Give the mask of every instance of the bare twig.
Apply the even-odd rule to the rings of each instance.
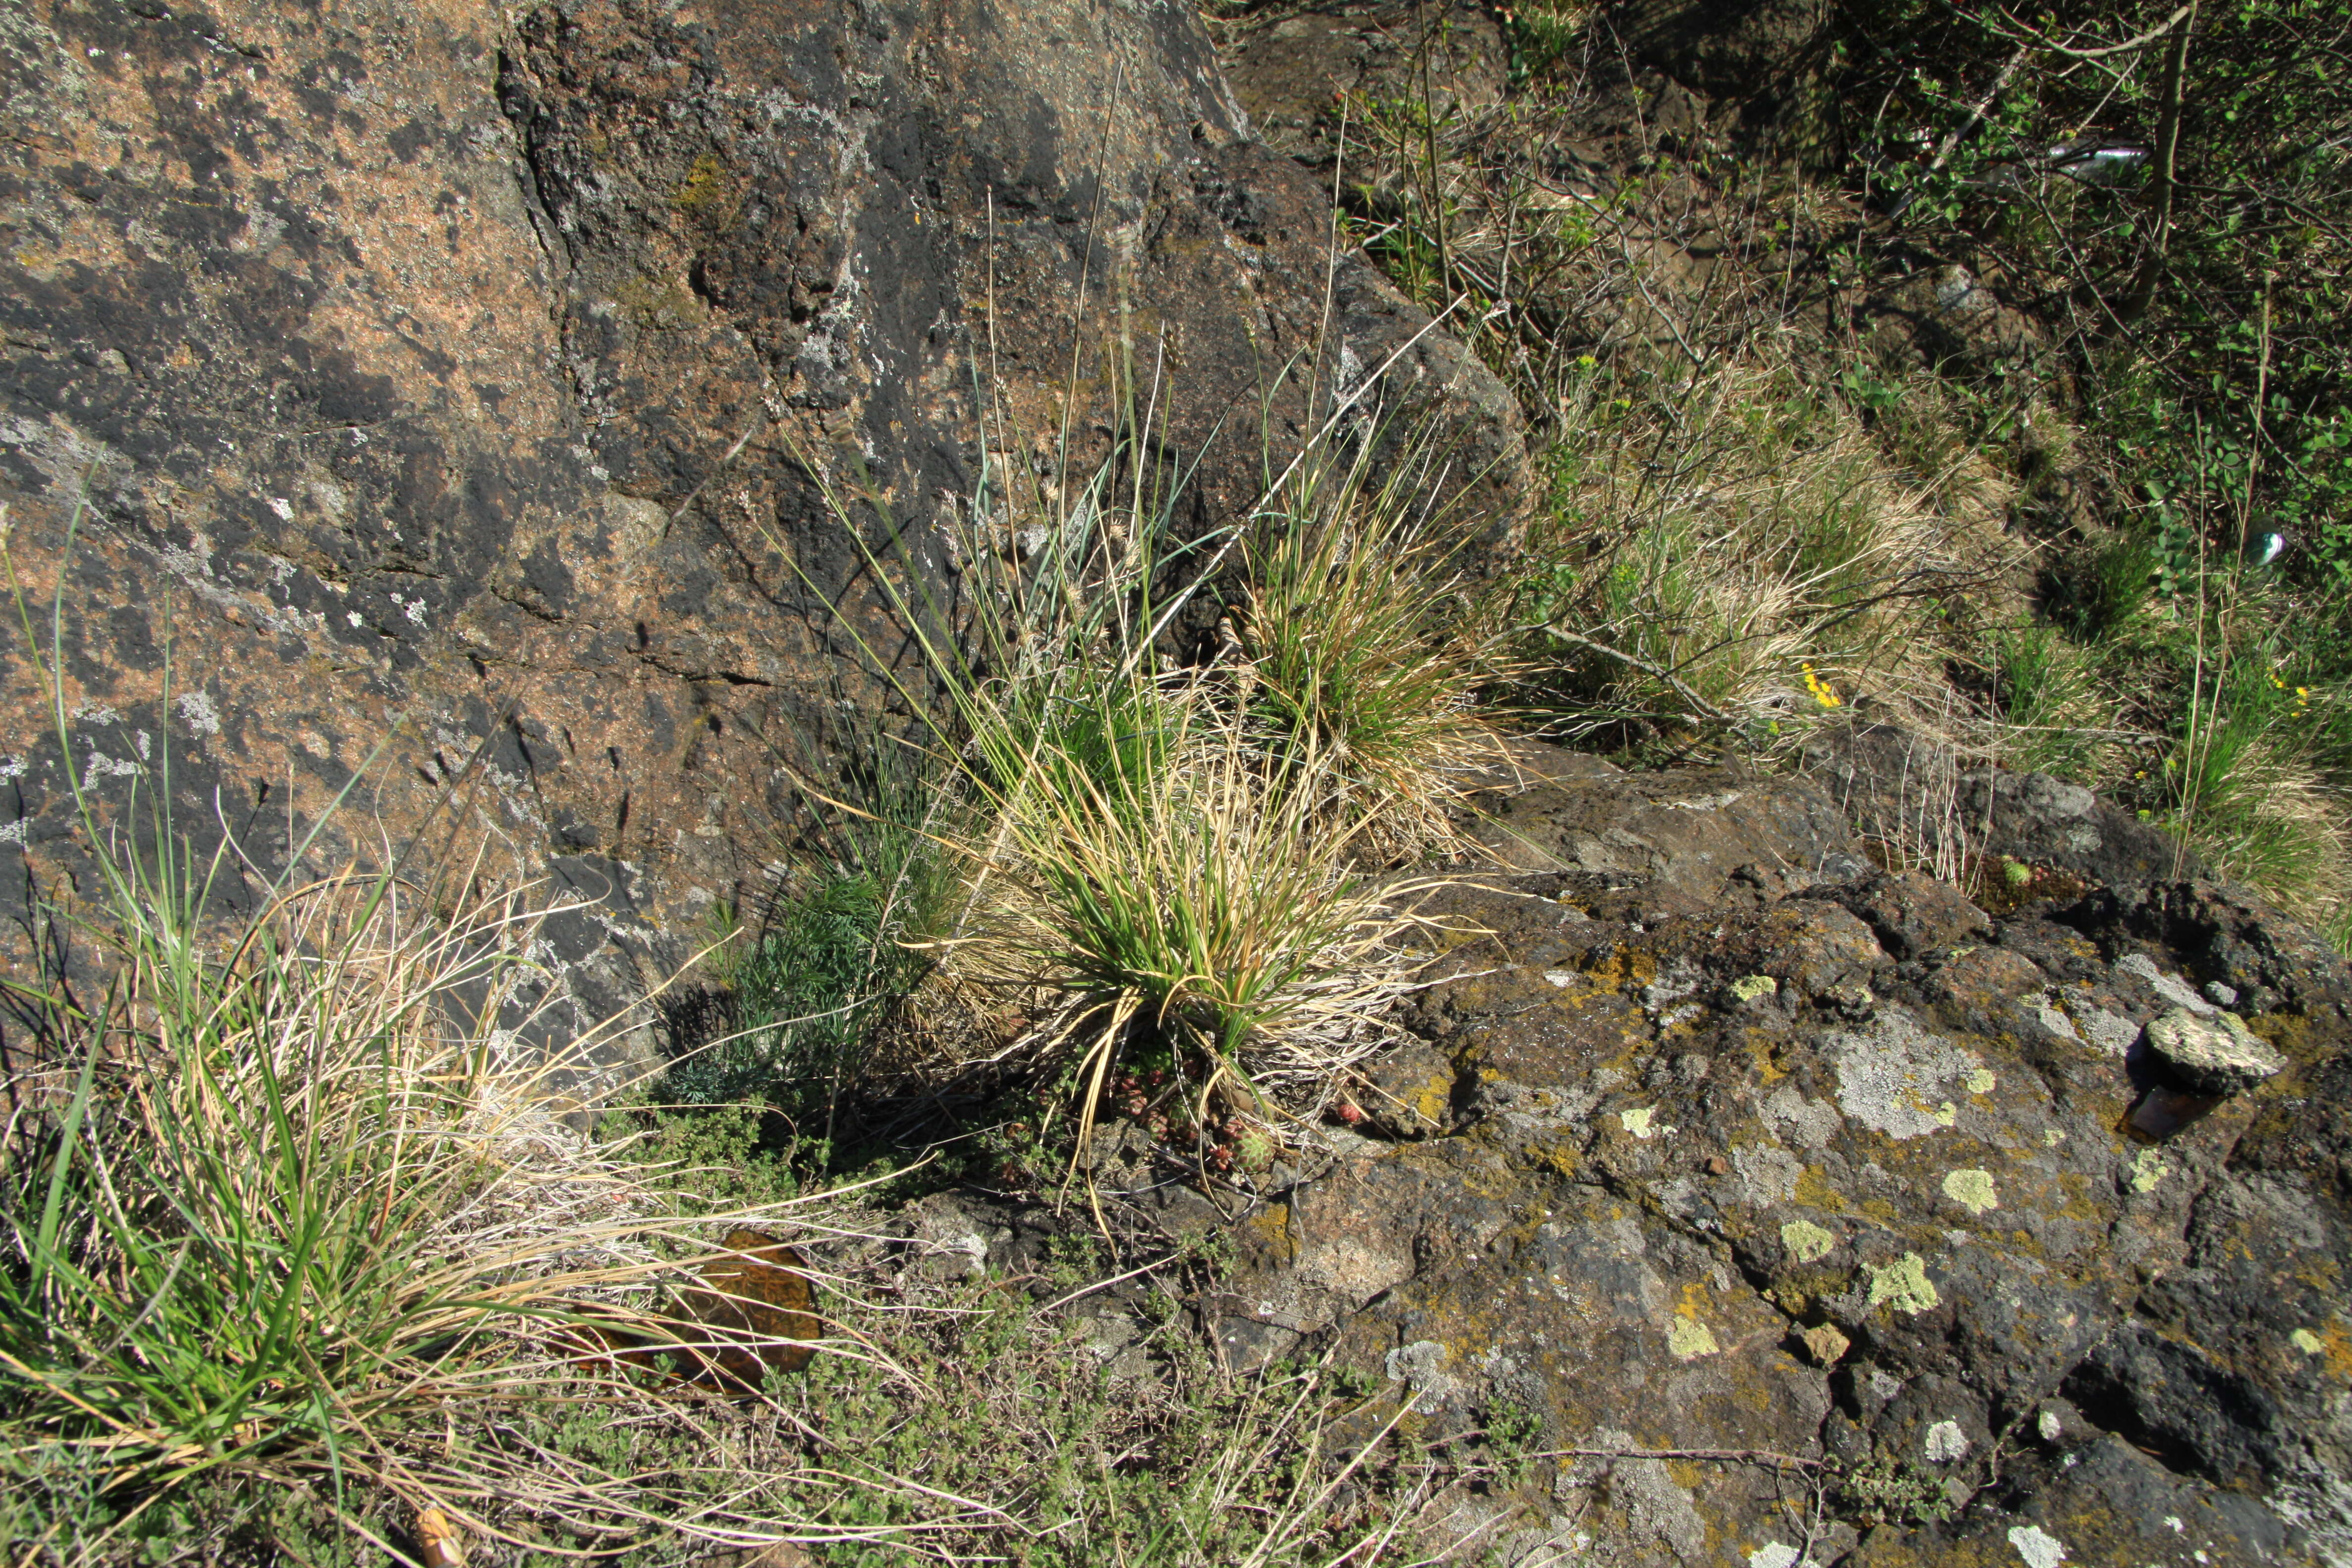
[[[2175,180],[2187,54],[2195,22],[2196,4],[2194,0],[2176,15],[2166,57],[2160,94],[2162,104],[2150,194],[2155,211],[2146,253],[2131,291],[2118,308],[2118,313],[2128,321],[2142,315],[2152,301],[2164,268],[2169,241],[2176,190]]]
[[[1542,629],[1562,640],[1622,663],[1666,683],[1704,716],[1715,721],[1727,724],[1733,722],[1731,716],[1714,705],[1669,670],[1622,650],[1568,629],[1560,624],[1552,623]]]
[[[2190,16],[2196,7],[2196,0],[2189,0],[2160,24],[2134,37],[2113,45],[2084,48],[2062,44],[2016,16],[2004,6],[2000,11],[2001,17],[2021,33],[2026,35],[2035,46],[2073,59],[2094,60],[2138,50],[2170,33]]]

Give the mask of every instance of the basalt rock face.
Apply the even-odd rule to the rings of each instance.
[[[1862,836],[1903,853],[1946,865],[2000,858],[2042,867],[2105,888],[2133,888],[2199,876],[2201,863],[2176,839],[2086,789],[2046,775],[1966,766],[1948,745],[1895,724],[1864,720],[1824,730],[1803,748],[1801,766],[1831,794]]]
[[[1430,100],[1439,111],[1473,115],[1499,106],[1507,88],[1509,50],[1496,14],[1475,4],[1414,5],[1397,0],[1338,0],[1334,3],[1282,8],[1236,23],[1224,48],[1227,74],[1240,102],[1269,145],[1323,164],[1337,155],[1337,124],[1349,94],[1381,100]]]
[[[754,896],[791,824],[786,776],[883,703],[860,649],[904,650],[849,529],[950,598],[958,569],[941,537],[981,483],[1041,485],[1073,385],[1077,472],[1107,458],[1107,409],[1122,356],[1154,409],[1158,461],[1194,476],[1180,529],[1227,521],[1256,493],[1264,438],[1294,444],[1344,397],[1438,408],[1460,438],[1450,470],[1507,526],[1525,458],[1502,388],[1349,255],[1327,267],[1328,203],[1304,173],[1251,142],[1188,7],[1040,3],[436,5],[40,0],[0,15],[7,151],[0,162],[0,484],[18,577],[43,602],[62,575],[68,744],[109,812],[160,780],[166,748],[179,824],[204,844],[229,831],[265,873],[350,789],[316,857],[377,857],[421,837],[445,865],[490,844],[482,888],[543,879],[593,905],[551,930],[543,953],[584,1017],[676,960],[701,905]],[[37,674],[13,637],[0,651],[8,920],[22,931],[81,871],[71,804]],[[88,491],[71,554],[64,525]]]
[[[1414,1008],[1396,1080],[1424,1136],[1380,1141],[1337,1131],[1235,1230],[1243,1268],[1202,1312],[1236,1362],[1322,1349],[1370,1376],[1424,1434],[1539,1428],[1519,1446],[1552,1454],[1462,1502],[1454,1519],[1516,1561],[1671,1564],[2344,1563],[2352,1550],[2352,1195],[2345,1094],[2352,1086],[2352,974],[2307,931],[2205,881],[2162,881],[1988,914],[1944,882],[1875,868],[1820,782],[1710,769],[1639,776],[1530,747],[1518,783],[1488,801],[1486,829],[1519,868],[1452,888],[1431,909],[1465,930]],[[2144,1036],[2152,1021],[2222,1013],[2285,1068],[2243,1091],[2203,1099],[2168,1088]],[[1160,1198],[1182,1223],[1220,1224],[1201,1202],[1163,1188]]]

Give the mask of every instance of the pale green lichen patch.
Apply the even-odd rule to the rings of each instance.
[[[1793,1260],[1801,1264],[1812,1262],[1828,1254],[1836,1244],[1833,1235],[1822,1227],[1809,1221],[1798,1220],[1782,1225],[1780,1232],[1784,1246]]]
[[[1625,1131],[1635,1138],[1646,1140],[1661,1130],[1652,1124],[1656,1108],[1653,1107],[1625,1110],[1620,1113],[1621,1123]]]
[[[1930,1427],[1925,1437],[1924,1449],[1927,1459],[1936,1463],[1952,1463],[1966,1458],[1971,1447],[1971,1443],[1957,1422],[1948,1419],[1936,1423]]]
[[[1906,1253],[1895,1263],[1883,1267],[1864,1265],[1870,1278],[1868,1302],[1873,1309],[1885,1304],[1904,1312],[1916,1314],[1938,1305],[1939,1296],[1926,1273],[1924,1261],[1917,1253]]]
[[[1738,979],[1730,985],[1730,994],[1736,1002],[1745,1005],[1777,994],[1777,981],[1771,976],[1763,974],[1751,974]]]
[[[1957,1204],[1977,1215],[1999,1207],[1993,1178],[1989,1172],[1979,1169],[1958,1169],[1948,1173],[1942,1184],[1944,1194]]]
[[[2157,1149],[2147,1148],[2140,1150],[2131,1163],[2130,1186],[2134,1192],[2144,1194],[2153,1191],[2171,1170],[2171,1162]]]
[[[1982,1095],[1990,1093],[1998,1084],[1997,1075],[1986,1068],[1979,1068],[1968,1073],[1964,1079],[1964,1086],[1968,1092],[1973,1095]]]
[[[2316,1355],[2325,1353],[2325,1342],[2309,1329],[2297,1329],[2289,1335],[2290,1342],[2298,1350],[2307,1354]]]
[[[1718,1353],[1719,1346],[1709,1330],[1703,1324],[1690,1318],[1676,1316],[1668,1332],[1668,1349],[1677,1359],[1685,1360]]]

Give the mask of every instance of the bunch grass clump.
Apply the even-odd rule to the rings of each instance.
[[[2199,651],[2195,704],[2176,746],[2164,760],[2162,784],[2171,804],[2167,815],[2217,869],[2260,888],[2284,909],[2318,925],[2341,942],[2347,932],[2345,905],[2352,891],[2352,811],[2340,781],[2352,743],[2352,725],[2338,692],[2300,684],[2282,648],[2258,631],[2231,638],[2229,622],[2215,616],[2210,646]]]
[[[1349,865],[1349,846],[1364,813],[1347,780],[1321,753],[1293,749],[1270,758],[1243,714],[1222,710],[1198,684],[1160,697],[1166,731],[1150,764],[1095,775],[1051,742],[1039,745],[1037,763],[990,803],[1003,831],[988,863],[975,868],[975,889],[987,889],[974,928],[989,961],[1058,995],[1032,1043],[1046,1053],[1076,1043],[1083,1104],[1092,1105],[1122,1045],[1202,1064],[1202,1092],[1223,1083],[1245,1098],[1307,1117],[1320,1110],[1348,1067],[1380,1042],[1378,1018],[1408,961],[1397,942],[1412,923],[1393,889],[1375,890]]]
[[[1642,380],[1611,396],[1597,380],[1580,397],[1593,427],[1559,453],[1550,518],[1536,538],[1512,612],[1533,656],[1550,656],[1533,689],[1562,733],[1623,737],[1660,726],[1728,727],[1759,744],[1868,694],[1906,706],[1916,687],[1940,679],[1938,609],[1993,570],[1986,543],[1891,478],[1853,410],[1804,386],[1793,365],[1750,361],[1670,384]]]
[[[1372,889],[1362,868],[1412,858],[1452,833],[1447,812],[1486,734],[1472,701],[1479,672],[1438,623],[1454,556],[1444,521],[1412,510],[1435,464],[1372,483],[1374,429],[1329,429],[1275,475],[1251,515],[1187,537],[1180,488],[1155,489],[1163,464],[1142,461],[1144,413],[1091,472],[1034,488],[1012,482],[992,456],[946,548],[961,567],[953,607],[891,585],[926,581],[867,553],[920,658],[913,677],[866,649],[869,664],[940,739],[930,756],[945,795],[929,836],[961,873],[960,910],[925,946],[949,973],[992,991],[1018,1037],[998,1055],[1076,1089],[1082,1138],[1116,1062],[1140,1052],[1173,1068],[1198,1096],[1196,1127],[1219,1091],[1267,1120],[1315,1114],[1383,1035],[1379,1018],[1404,983],[1412,887]],[[1209,646],[1187,646],[1179,626],[1221,620]],[[855,504],[834,497],[844,531],[863,541]]]
[[[2045,773],[2074,782],[2092,782],[2105,775],[2111,764],[2116,720],[2113,703],[2099,684],[2095,666],[2048,623],[2044,622],[1992,629],[1987,640],[2005,726],[2005,759],[2012,767]]]
[[[511,995],[531,925],[503,904],[436,920],[384,879],[337,876],[281,894],[226,938],[200,921],[202,879],[176,884],[119,841],[100,850],[117,900],[85,919],[109,965],[104,989],[85,1000],[42,992],[46,1063],[14,1074],[0,1186],[0,1364],[8,1373],[0,1405],[21,1529],[90,1548],[192,1489],[325,1485],[338,1517],[360,1525],[386,1501],[466,1510],[404,1439],[454,1405],[513,1417],[540,1406],[562,1377],[564,1326],[591,1321],[616,1332],[659,1323],[662,1285],[716,1256],[703,1204],[682,1205],[623,1150],[585,1139],[567,1125],[560,1086],[588,1062],[521,1050],[490,1026]],[[795,1232],[800,1217],[773,1205],[760,1223]]]
[[[1451,518],[1413,499],[1433,493],[1434,452],[1409,446],[1374,479],[1370,449],[1360,449],[1344,463],[1317,464],[1297,471],[1253,519],[1244,555],[1244,593],[1237,632],[1242,703],[1276,757],[1323,759],[1356,804],[1360,853],[1373,862],[1407,863],[1454,842],[1453,818],[1468,776],[1493,755],[1493,734],[1477,698],[1492,673],[1466,612],[1472,595],[1458,563],[1462,532]]]

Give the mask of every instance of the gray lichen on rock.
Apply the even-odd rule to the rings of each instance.
[[[2284,1070],[2288,1063],[2276,1050],[2251,1033],[2234,1014],[2208,1012],[2204,1017],[2184,1006],[2172,1009],[2147,1022],[2143,1036],[2150,1058],[2158,1071],[2180,1088],[2195,1095],[2227,1096],[2252,1089]]]

